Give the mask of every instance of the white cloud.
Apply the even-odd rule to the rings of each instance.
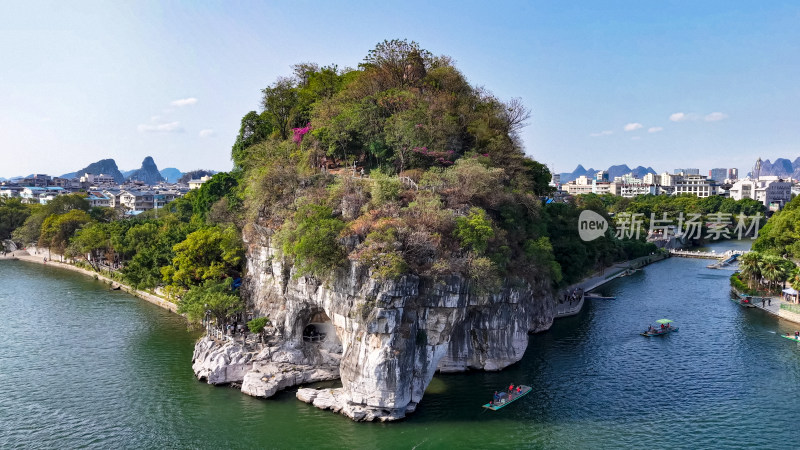
[[[704,120],[708,122],[712,122],[724,120],[724,119],[728,118],[728,115],[724,113],[720,112],[712,112],[704,117]]]
[[[609,130],[605,130],[597,133],[591,133],[590,136],[593,137],[598,137],[605,136],[613,134],[613,131]]]
[[[197,103],[198,99],[193,97],[189,97],[189,98],[180,99],[172,101],[170,104],[173,106],[177,106],[179,107],[193,105]]]
[[[676,112],[678,113],[674,113],[669,116],[669,120],[674,122],[678,122],[686,120],[689,118],[688,115],[682,112]]]
[[[165,133],[182,132],[184,131],[179,122],[173,122],[158,124],[146,125],[148,124],[140,124],[137,128],[139,132],[150,132]]]
[[[199,137],[202,138],[206,138],[215,136],[215,133],[213,129],[201,129],[199,133]]]
[[[629,123],[624,126],[624,131],[633,131],[641,128],[644,126],[640,123]]]
[[[658,132],[663,131],[663,127],[651,127],[648,129],[648,133],[654,133]]]

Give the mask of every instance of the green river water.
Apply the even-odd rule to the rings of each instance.
[[[268,400],[253,399],[234,389],[200,383],[193,377],[190,361],[197,334],[189,331],[180,317],[79,274],[19,261],[0,261],[0,448],[422,448],[639,448],[645,446],[687,448],[795,448],[799,447],[800,346],[776,336],[800,327],[760,311],[744,309],[729,300],[728,271],[705,269],[709,261],[672,258],[604,286],[600,292],[619,297],[615,300],[592,300],[578,316],[557,321],[550,331],[533,335],[523,361],[499,373],[474,372],[435,377],[416,413],[397,423],[358,423],[297,401],[290,390]],[[497,412],[486,412],[479,406],[490,399],[493,391],[512,382],[530,385],[534,390],[525,398]],[[648,323],[663,316],[677,321],[681,331],[662,338],[645,338],[638,334]]]

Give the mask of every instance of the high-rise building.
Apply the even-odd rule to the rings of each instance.
[[[738,168],[731,168],[729,169],[728,170],[728,179],[733,180],[737,180],[738,178]]]
[[[726,179],[728,170],[725,168],[714,168],[716,169],[711,169],[709,172],[709,178],[713,180],[721,183],[722,182]]]
[[[675,175],[683,174],[684,175],[698,175],[700,174],[699,169],[695,168],[685,168],[681,169],[675,169],[674,172]]]
[[[608,182],[609,180],[609,175],[607,171],[599,170],[601,171],[596,172],[595,176],[595,180],[599,182]]]

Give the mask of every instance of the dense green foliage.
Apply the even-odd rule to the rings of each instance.
[[[460,240],[462,247],[471,248],[475,253],[480,255],[484,254],[488,246],[490,239],[494,237],[494,232],[490,221],[487,216],[485,211],[481,208],[473,207],[466,216],[457,217],[455,225],[455,234]]]
[[[731,287],[737,291],[746,295],[758,295],[757,291],[752,289],[740,279],[741,273],[737,272],[731,275],[730,280]]]
[[[746,280],[748,289],[755,291],[761,289],[769,291],[778,290],[787,281],[794,279],[798,274],[798,269],[795,263],[779,256],[752,251],[741,256],[739,261],[739,278]]]
[[[295,215],[294,220],[286,223],[283,229],[283,252],[289,257],[294,259],[300,273],[306,273],[317,276],[322,277],[341,263],[345,257],[344,249],[337,239],[345,224],[339,219],[333,217],[332,211],[329,207],[311,204],[299,209]]]
[[[215,226],[200,229],[187,235],[183,241],[174,245],[173,249],[174,255],[171,265],[163,267],[161,271],[165,282],[179,287],[188,288],[210,279],[215,280],[231,277],[237,274],[244,255],[238,231],[234,227],[222,228]]]
[[[795,197],[784,209],[772,215],[760,231],[752,247],[753,251],[740,257],[740,278],[747,281],[747,286],[751,291],[759,289],[776,290],[788,281],[794,288],[800,290],[800,271],[795,263],[800,257],[800,197]],[[736,286],[732,280],[732,285]]]
[[[5,202],[0,208],[0,218],[11,215],[17,226],[11,234],[14,240],[23,245],[36,244],[54,253],[75,259],[83,259],[97,271],[111,271],[124,282],[141,289],[165,288],[167,293],[178,298],[193,288],[193,295],[198,297],[206,286],[240,276],[244,252],[239,231],[234,224],[238,218],[235,214],[214,214],[214,206],[230,198],[233,211],[238,201],[238,178],[224,173],[216,175],[201,188],[169,204],[158,212],[152,211],[131,219],[120,219],[120,212],[107,208],[92,208],[80,194],[60,196],[45,205],[27,205],[12,201]]]
[[[524,155],[517,134],[531,115],[517,98],[504,103],[482,88],[471,87],[447,56],[435,56],[413,42],[396,40],[380,42],[355,70],[305,63],[294,66],[294,77],[280,78],[262,91],[262,111],[245,114],[231,157],[242,173],[244,217],[276,230],[283,257],[294,266],[296,274],[325,278],[347,259],[370,267],[375,278],[390,279],[409,273],[438,277],[459,273],[471,279],[478,288],[494,289],[508,278],[563,285],[616,260],[656,251],[652,244],[620,242],[610,235],[592,242],[582,242],[577,233],[578,206],[570,204],[542,206],[541,197],[550,193],[550,173],[544,165]]]
[[[223,280],[206,280],[202,285],[192,286],[183,296],[178,305],[178,312],[186,315],[189,320],[195,322],[201,322],[207,313],[219,324],[225,324],[228,318],[242,310],[244,306],[238,294],[231,289],[232,280],[230,278]]]
[[[749,226],[752,218],[760,213],[761,217],[760,225],[764,224],[765,208],[762,203],[752,199],[735,200],[718,196],[700,197],[689,194],[684,194],[675,196],[655,195],[644,195],[631,198],[626,198],[609,194],[600,195],[594,194],[584,194],[576,197],[575,202],[579,207],[597,210],[605,210],[613,214],[625,213],[632,214],[641,214],[642,226],[645,231],[651,228],[651,219],[661,220],[665,218],[676,225],[682,216],[687,221],[694,215],[708,219],[713,215],[720,215],[721,220],[726,220],[735,226],[738,222],[740,215],[746,216],[745,223]],[[704,237],[707,233],[707,229],[704,222],[701,233]]]
[[[775,213],[761,230],[758,237],[752,246],[754,250],[768,254],[787,257],[789,258],[800,259],[800,195],[788,203],[783,210]]]
[[[269,323],[270,319],[266,317],[260,317],[251,320],[247,322],[247,326],[250,332],[255,333],[261,333]]]
[[[12,232],[21,226],[31,214],[31,210],[18,199],[6,199],[0,196],[0,241],[11,238]]]

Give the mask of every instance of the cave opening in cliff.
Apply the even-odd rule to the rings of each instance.
[[[307,342],[324,342],[332,330],[331,329],[332,326],[330,318],[323,312],[318,312],[311,317],[309,322],[305,327],[303,331],[303,340]]]

